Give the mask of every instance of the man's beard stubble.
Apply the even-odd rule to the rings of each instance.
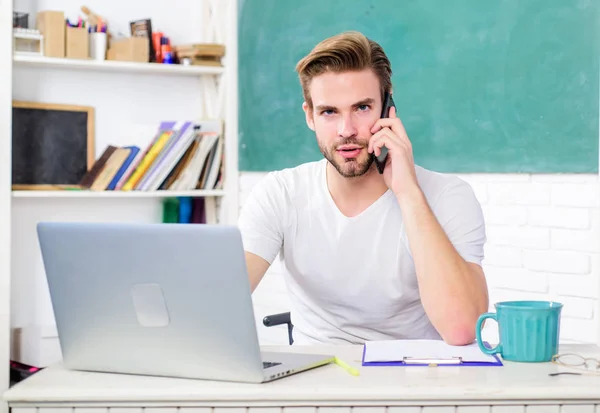
[[[361,176],[367,173],[374,161],[373,156],[367,156],[365,160],[359,162],[357,158],[346,159],[342,158],[340,163],[335,159],[336,152],[336,148],[345,145],[358,145],[365,148],[368,146],[368,142],[362,142],[354,138],[349,138],[337,143],[330,148],[326,148],[319,143],[319,147],[322,154],[337,171],[342,176],[346,178],[352,178]]]

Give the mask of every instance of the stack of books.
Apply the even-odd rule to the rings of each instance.
[[[209,43],[207,44],[189,44],[179,45],[174,47],[177,56],[180,63],[184,64],[197,65],[222,66],[222,62],[221,60],[225,54],[225,46],[222,44],[215,44]]]
[[[196,122],[191,121],[173,122],[162,122],[147,147],[108,145],[101,155],[83,177],[79,185],[83,189],[98,191],[110,190],[121,191],[151,191],[164,190],[183,191],[200,189],[204,190],[221,189],[223,178],[223,141],[221,120]]]

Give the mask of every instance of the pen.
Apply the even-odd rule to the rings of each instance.
[[[349,373],[354,376],[358,376],[360,372],[356,369],[350,366],[346,363],[341,360],[337,357],[334,357],[334,363],[346,370]]]

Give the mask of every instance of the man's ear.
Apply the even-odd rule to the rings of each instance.
[[[306,122],[308,126],[311,130],[315,131],[314,120],[312,110],[305,101],[304,103],[303,101],[302,107],[305,113],[306,121]]]

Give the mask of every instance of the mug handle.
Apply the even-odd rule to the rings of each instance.
[[[501,352],[501,343],[490,349],[484,345],[481,335],[482,326],[485,319],[490,318],[497,322],[497,317],[496,313],[487,312],[479,316],[476,326],[476,339],[479,349],[484,353],[490,355],[496,354]]]

